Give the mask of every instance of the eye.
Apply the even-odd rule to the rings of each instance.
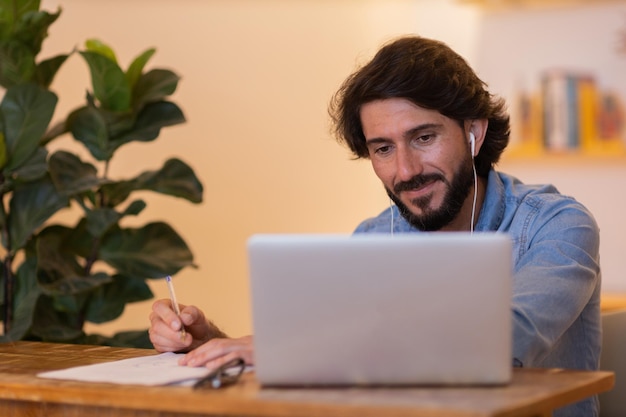
[[[370,149],[370,154],[372,154],[376,156],[377,157],[384,157],[388,155],[392,152],[393,148],[391,145],[385,144],[381,144],[381,145],[374,147]]]
[[[435,139],[437,135],[430,133],[428,134],[420,134],[419,136],[415,136],[411,141],[412,146],[421,146],[432,143]]]
[[[421,135],[416,138],[415,140],[418,142],[423,143],[427,143],[433,140],[435,136],[434,134],[424,134],[426,135]]]

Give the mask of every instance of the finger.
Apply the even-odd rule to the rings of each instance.
[[[209,364],[216,364],[223,363],[231,359],[238,357],[242,358],[247,364],[252,364],[252,355],[253,349],[251,337],[245,337],[236,339],[220,338],[215,338],[188,353],[178,362],[182,365],[195,366],[203,366]]]
[[[157,334],[150,334],[150,341],[155,350],[159,352],[175,352],[178,350],[176,345],[175,347],[171,340]]]
[[[187,351],[189,346],[191,343],[191,336],[189,335],[182,336],[179,332],[175,338],[166,337],[161,334],[150,334],[150,340],[157,351],[162,352],[182,352]]]
[[[253,365],[255,361],[254,360],[254,344],[252,335],[248,335],[241,338],[241,342],[245,345],[245,348],[240,351],[240,357],[245,360],[246,365]]]
[[[194,366],[202,366],[208,362],[229,353],[234,350],[232,339],[212,339],[193,350],[183,357],[179,362],[181,365]]]
[[[185,326],[190,326],[198,324],[202,324],[204,325],[206,321],[203,314],[201,310],[194,306],[181,306],[181,311],[180,318],[182,322],[183,322]]]
[[[152,332],[149,333],[150,340],[156,350],[160,352],[172,352],[180,350],[179,342],[175,342],[175,341],[160,334]]]
[[[185,334],[184,336],[179,330],[175,331],[163,321],[159,319],[156,319],[152,321],[149,333],[150,340],[157,350],[162,351],[179,351],[188,348],[192,341],[192,336]]]
[[[168,299],[161,299],[154,302],[152,308],[153,315],[155,315],[168,325],[172,330],[177,331],[181,329],[182,325],[181,320],[175,312],[172,307],[171,301]]]
[[[229,353],[225,355],[212,360],[204,364],[205,367],[212,371],[235,359],[240,358],[239,351],[235,351]]]

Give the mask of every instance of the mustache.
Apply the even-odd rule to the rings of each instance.
[[[439,180],[445,182],[445,178],[441,175],[436,173],[429,174],[417,175],[410,179],[411,180],[401,182],[394,185],[393,190],[396,195],[404,191],[409,191],[420,188],[422,186],[427,183],[432,182]]]

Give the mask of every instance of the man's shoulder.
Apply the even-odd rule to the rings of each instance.
[[[393,221],[391,213],[392,208],[387,208],[376,216],[363,220],[357,227],[353,233],[390,233]]]
[[[488,189],[492,189],[496,188],[508,198],[516,198],[520,200],[530,197],[535,197],[558,196],[565,197],[554,185],[549,183],[535,184],[529,184],[525,183],[517,177],[507,173],[494,170],[490,172],[488,182]]]
[[[521,181],[516,177],[512,175],[497,171],[492,171],[489,178],[489,188],[496,193],[501,193],[505,200],[527,205],[537,208],[548,205],[569,205],[578,206],[586,210],[584,206],[572,196],[561,193],[555,185],[549,183],[537,184],[527,184]]]
[[[494,186],[501,189],[496,193],[501,193],[505,206],[504,211],[518,218],[522,217],[527,225],[531,217],[537,225],[547,222],[551,222],[558,218],[560,222],[568,219],[565,223],[589,224],[595,230],[597,225],[593,215],[588,208],[572,196],[563,194],[552,184],[525,184],[515,177],[501,172],[493,172],[490,181],[494,180]]]
[[[410,224],[400,213],[397,206],[390,206],[378,214],[377,216],[369,218],[361,222],[354,231],[354,233],[372,233],[391,234],[393,229],[393,233],[419,233],[420,231],[412,226]]]

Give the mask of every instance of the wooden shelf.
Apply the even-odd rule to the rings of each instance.
[[[621,310],[626,309],[626,294],[621,294],[603,293],[601,296],[601,309],[603,313]]]
[[[580,147],[569,150],[565,150],[559,151],[546,149],[539,140],[534,140],[523,143],[512,141],[502,155],[502,162],[517,162],[521,161],[525,162],[542,163],[572,163],[589,164],[598,163],[612,165],[626,165],[626,143],[621,139],[617,138],[610,140],[602,141],[598,140]]]
[[[498,9],[503,10],[508,9],[535,8],[558,7],[583,6],[596,5],[608,3],[625,3],[625,0],[541,0],[457,0],[458,3],[477,6],[487,9]]]
[[[574,152],[569,153],[563,152],[559,153],[546,151],[542,152],[530,153],[516,152],[514,148],[504,152],[501,158],[500,164],[505,165],[522,164],[538,164],[545,165],[547,164],[556,166],[565,165],[590,166],[626,166],[626,153],[613,154]]]

